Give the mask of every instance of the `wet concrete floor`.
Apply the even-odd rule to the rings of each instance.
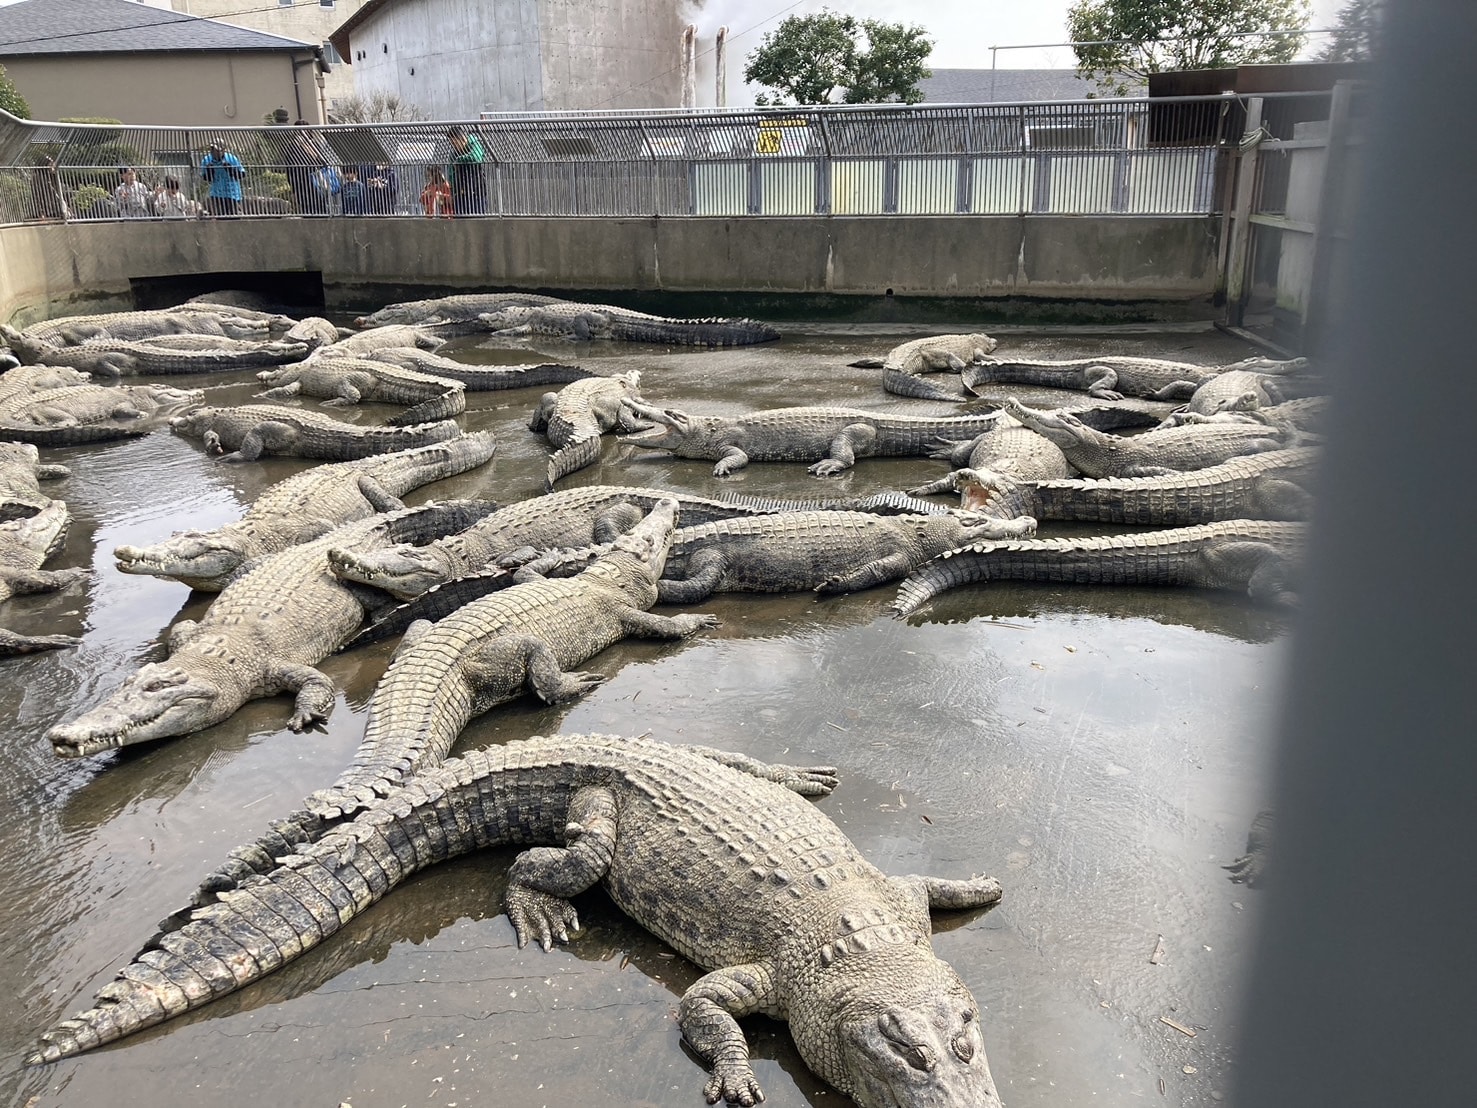
[[[1230,883],[1220,865],[1240,852],[1248,823],[1265,798],[1268,739],[1285,650],[1286,617],[1232,594],[994,584],[949,592],[906,623],[888,617],[891,586],[844,597],[722,595],[694,608],[720,615],[722,627],[680,644],[628,640],[588,663],[612,679],[576,704],[554,710],[525,699],[473,722],[460,748],[560,730],[642,734],[739,750],[766,760],[838,765],[843,785],[821,805],[884,871],[999,875],[1006,895],[994,911],[937,917],[937,946],[979,998],[991,1063],[1007,1106],[1212,1104],[1229,1097],[1242,980],[1256,923],[1258,893]],[[100,702],[140,663],[160,656],[163,630],[209,601],[174,582],[118,574],[109,551],[231,521],[268,485],[313,463],[289,458],[231,467],[208,458],[198,443],[160,432],[141,439],[42,453],[73,468],[71,479],[49,486],[77,516],[61,566],[92,566],[91,581],[63,594],[10,600],[7,626],[83,634],[81,648],[6,661],[0,671],[9,771],[0,776],[0,996],[0,1102],[37,1108],[61,1105],[562,1105],[599,1102],[682,1108],[702,1104],[703,1069],[679,1043],[676,998],[700,974],[592,893],[579,901],[583,929],[566,948],[518,951],[500,906],[508,853],[458,859],[415,879],[293,965],[230,997],[103,1050],[34,1070],[20,1060],[36,1033],[84,1006],[222,856],[339,772],[361,737],[367,703],[393,644],[332,657],[321,666],[343,690],[325,735],[286,732],[287,698],[257,701],[209,731],[74,763],[54,759],[45,729]],[[541,342],[542,355],[643,371],[643,393],[657,403],[714,413],[826,401],[897,413],[952,414],[954,406],[886,395],[878,371],[847,369],[850,357],[886,351],[898,337],[814,332],[764,347],[714,352]],[[865,460],[836,480],[811,479],[801,466],[756,464],[723,481],[705,464],[606,444],[601,461],[565,483],[643,484],[703,494],[844,495],[917,485],[946,471],[932,459]],[[411,493],[409,503],[457,495],[515,500],[540,492],[548,448],[525,424],[541,390],[470,394],[464,427],[497,431],[499,455],[482,470]],[[1003,334],[1000,352],[1070,358],[1097,352],[1154,354],[1211,364],[1255,353],[1223,334]],[[806,1072],[781,1023],[745,1021],[769,1106],[848,1104]],[[251,374],[187,378],[215,403],[246,402],[256,390]],[[453,353],[472,362],[530,362],[529,352],[461,339]],[[371,423],[390,410],[367,405],[344,418]]]

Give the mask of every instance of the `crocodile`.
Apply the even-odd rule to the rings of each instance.
[[[405,325],[379,327],[351,334],[323,349],[324,353],[348,354],[367,356],[384,349],[407,348],[434,350],[444,345],[446,340],[418,327]]]
[[[922,378],[923,374],[942,371],[962,372],[968,363],[981,360],[997,347],[997,340],[982,333],[930,336],[909,341],[893,348],[884,359],[862,359],[849,363],[851,367],[884,369],[883,390],[896,395],[941,400],[961,400],[969,398],[957,389],[948,389]]]
[[[394,427],[455,417],[465,411],[465,385],[366,357],[324,353],[305,361],[258,373],[258,380],[272,387],[259,395],[269,399],[285,399],[299,395],[326,398],[326,406],[346,406],[364,401],[408,405],[407,410],[386,421]]]
[[[684,526],[781,510],[773,507],[753,507],[645,488],[597,485],[561,490],[508,505],[458,533],[421,546],[383,546],[375,535],[369,551],[343,545],[328,552],[330,570],[346,580],[375,587],[401,599],[412,598],[454,579],[500,565],[517,565],[531,554],[557,548],[579,548],[611,542],[637,524],[661,499],[676,498]]]
[[[148,340],[90,339],[72,346],[55,346],[12,331],[6,336],[25,363],[65,366],[103,377],[197,373],[250,369],[296,361],[307,356],[310,348],[302,342],[240,340],[191,334],[160,337]],[[0,334],[8,330],[0,324]]]
[[[306,344],[311,351],[336,343],[350,332],[342,331],[330,321],[321,317],[309,316],[294,322],[282,338],[289,342],[300,342]]]
[[[40,490],[39,481],[60,479],[70,476],[70,470],[63,465],[41,464],[36,446],[28,443],[0,442],[0,522],[34,516],[53,501]]]
[[[463,363],[430,352],[405,348],[390,348],[374,351],[369,357],[430,375],[463,383],[468,392],[501,390],[569,383],[599,375],[575,365],[558,363],[539,363],[515,365],[476,365]]]
[[[693,346],[720,347],[744,346],[777,340],[780,333],[770,325],[748,319],[724,318],[680,319],[651,315],[608,305],[561,302],[542,306],[510,306],[478,315],[478,321],[496,335],[556,335],[578,341],[601,339]]]
[[[1298,600],[1290,584],[1291,568],[1302,548],[1304,529],[1301,523],[1237,520],[1103,537],[1041,539],[975,544],[945,553],[905,579],[892,608],[895,616],[906,616],[943,591],[968,583],[997,580],[1038,581],[1115,585],[1178,586],[1244,590],[1255,599],[1295,606]]]
[[[459,735],[473,717],[529,692],[550,705],[575,700],[605,680],[601,674],[572,669],[625,637],[634,636],[676,640],[718,625],[716,618],[705,614],[655,615],[648,611],[658,600],[658,582],[675,528],[677,501],[660,498],[648,514],[577,575],[563,579],[538,578],[477,597],[433,624],[423,619],[411,625],[371,699],[364,737],[350,767],[329,787],[311,794],[302,811],[274,824],[270,834],[232,852],[230,859],[201,884],[197,905],[255,873],[268,872],[284,854],[444,760]]]
[[[197,334],[237,338],[267,338],[271,329],[268,320],[251,318],[232,309],[211,311],[206,305],[198,304],[169,310],[135,311],[58,318],[26,326],[22,332],[29,337],[53,345],[76,345],[88,339],[104,338],[136,340],[162,335]]]
[[[644,429],[649,424],[631,417],[628,402],[641,400],[638,391],[640,371],[606,377],[594,377],[572,383],[557,392],[544,393],[528,424],[530,432],[544,432],[555,449],[549,460],[546,476],[546,490],[552,490],[558,480],[594,463],[599,457],[601,435],[615,427],[628,431]]]
[[[559,299],[548,295],[516,293],[487,293],[457,294],[436,298],[399,302],[387,305],[367,315],[356,318],[355,325],[361,328],[381,327],[390,325],[439,326],[459,324],[475,324],[481,314],[496,311],[509,306],[535,307],[564,303]]]
[[[329,460],[352,460],[453,439],[463,432],[453,419],[402,427],[358,427],[315,412],[273,405],[246,405],[237,407],[200,407],[169,419],[172,429],[179,434],[203,439],[207,451],[223,453],[222,461],[254,461],[266,453]]]
[[[808,590],[830,595],[855,591],[898,580],[941,552],[980,540],[1028,537],[1036,532],[1034,519],[1001,520],[964,512],[922,516],[882,516],[866,512],[838,511],[805,511],[726,520],[685,527],[676,533],[658,589],[661,603],[697,603],[715,592],[790,592]]]
[[[0,406],[14,397],[54,389],[92,383],[89,374],[65,367],[33,366],[18,366],[0,375]]]
[[[1271,810],[1261,810],[1254,818],[1248,830],[1245,853],[1223,867],[1231,873],[1230,881],[1237,883],[1243,883],[1253,888],[1265,885],[1268,857],[1275,831],[1275,813]]]
[[[599,884],[622,911],[706,972],[682,995],[675,1018],[683,1038],[709,1070],[706,1101],[749,1106],[763,1099],[739,1019],[758,1012],[787,1021],[800,1057],[820,1077],[863,1108],[1001,1108],[983,1043],[981,1010],[963,981],[932,949],[930,910],[984,908],[1000,901],[999,880],[887,876],[866,860],[832,820],[801,796],[823,796],[836,786],[832,768],[775,766],[711,749],[600,735],[556,735],[511,742],[449,760],[291,856],[275,869],[193,912],[188,924],[152,939],[85,1010],[45,1031],[25,1061],[41,1065],[100,1046],[194,1008],[260,978],[328,938],[410,875],[435,862],[487,846],[523,845],[510,873],[505,903],[516,940],[549,948],[579,928],[571,898]]]
[[[1213,467],[1150,477],[1024,481],[1004,492],[1012,511],[1032,516],[1039,521],[1073,521],[1161,527],[1176,527],[1241,519],[1304,520],[1311,514],[1313,501],[1305,486],[1318,462],[1318,450],[1302,447],[1235,457]],[[990,505],[1002,498],[1000,485],[1013,485],[1008,476],[1004,482],[996,475],[969,469],[955,471],[963,508],[993,513]]]
[[[169,630],[167,660],[144,665],[102,704],[74,720],[56,725],[46,734],[59,758],[80,758],[115,748],[194,732],[224,720],[251,699],[293,691],[296,703],[287,727],[298,732],[325,721],[335,701],[332,682],[313,667],[352,635],[375,600],[329,573],[325,553],[332,546],[360,541],[377,527],[387,542],[432,538],[468,524],[493,507],[483,502],[451,500],[345,524],[314,540],[259,559],[227,585],[198,621],[181,621]]]
[[[1296,435],[1289,429],[1262,424],[1243,425],[1237,424],[1191,425],[1159,429],[1128,437],[1095,430],[1067,410],[1047,411],[1028,408],[1012,397],[1005,401],[1004,411],[1027,427],[1051,439],[1062,450],[1068,462],[1082,475],[1095,478],[1152,476],[1179,471],[1201,469],[1218,464],[1236,456],[1287,448]]]
[[[754,461],[811,461],[808,471],[815,476],[832,476],[852,466],[858,457],[925,455],[935,439],[956,435],[974,436],[999,424],[999,413],[952,417],[896,416],[850,408],[821,406],[762,410],[735,417],[690,415],[677,409],[664,409],[641,403],[627,402],[633,414],[654,424],[649,430],[619,437],[618,441],[644,449],[671,451],[676,457],[715,460],[714,476],[724,477]]]
[[[0,602],[15,595],[55,591],[88,577],[87,569],[41,570],[41,566],[63,546],[72,516],[64,501],[52,500],[33,515],[0,522]]]
[[[163,409],[198,402],[203,396],[202,390],[182,390],[160,385],[143,384],[126,386],[79,385],[14,396],[0,403],[0,439],[13,439],[44,446],[74,445],[149,434],[153,429],[152,418]]]
[[[399,498],[426,484],[473,469],[491,458],[495,450],[494,435],[487,431],[471,433],[448,441],[353,461],[316,466],[272,486],[259,496],[240,521],[206,532],[188,530],[146,547],[122,545],[113,550],[119,572],[172,578],[200,591],[219,592],[247,562],[315,539],[339,525],[405,507]]]
[[[1158,400],[1188,400],[1200,384],[1229,369],[1253,369],[1265,372],[1289,371],[1307,363],[1302,358],[1287,362],[1276,362],[1261,358],[1251,358],[1226,366],[1207,367],[1162,359],[1124,356],[1107,356],[1061,361],[985,358],[966,367],[961,378],[967,391],[984,396],[980,386],[1006,383],[1045,386],[1084,391],[1097,399],[1118,400],[1127,396]]]

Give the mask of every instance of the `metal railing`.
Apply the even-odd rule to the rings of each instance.
[[[240,194],[240,216],[399,216],[432,214],[437,173],[447,176],[454,216],[780,216],[1209,214],[1224,208],[1223,165],[1243,135],[1246,104],[1235,95],[1171,99],[1113,99],[1042,103],[487,115],[467,122],[215,128],[142,127],[30,122],[0,114],[0,222],[188,217],[217,209],[201,161],[217,143],[241,162],[214,191]],[[124,187],[123,168],[132,168],[145,194]],[[180,185],[170,200],[169,177]]]

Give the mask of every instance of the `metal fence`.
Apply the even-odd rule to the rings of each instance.
[[[783,216],[1205,214],[1224,210],[1224,167],[1246,127],[1245,102],[1228,96],[949,106],[881,106],[734,110],[492,114],[467,122],[196,129],[29,122],[0,114],[0,222],[211,215],[212,172],[219,192],[240,193],[240,216],[444,215],[437,175],[448,176],[452,214],[499,216]],[[201,164],[216,143],[240,161],[239,170]]]

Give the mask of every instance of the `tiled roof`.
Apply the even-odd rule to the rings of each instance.
[[[927,103],[1004,103],[1087,99],[1092,92],[1102,95],[1094,84],[1077,76],[1073,69],[934,69],[932,76],[918,83]],[[1146,95],[1146,88],[1130,89],[1130,95]]]
[[[192,51],[262,51],[311,49],[310,44],[209,19],[195,17],[126,0],[26,0],[0,8],[0,57],[131,52]]]

